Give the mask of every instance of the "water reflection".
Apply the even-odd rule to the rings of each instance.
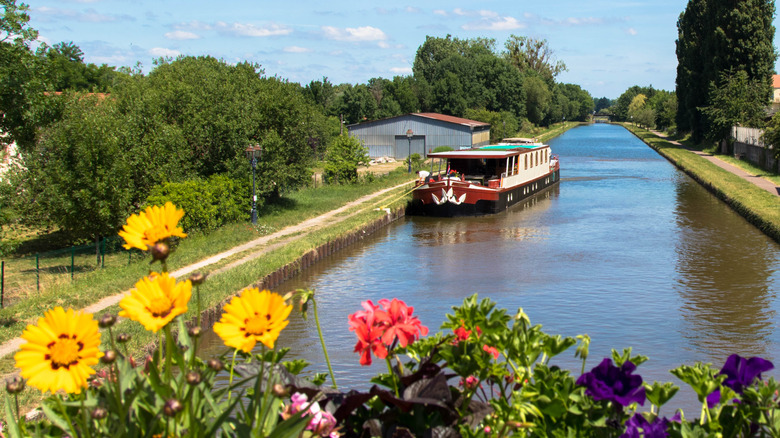
[[[722,363],[730,352],[751,356],[761,356],[772,360],[776,355],[771,341],[776,313],[773,306],[776,296],[771,281],[778,264],[777,245],[745,226],[745,220],[735,215],[722,203],[713,196],[702,196],[699,188],[689,181],[677,186],[677,219],[679,229],[677,247],[677,276],[675,289],[683,300],[680,310],[686,322],[686,330],[681,334],[690,341],[690,346],[716,363]]]

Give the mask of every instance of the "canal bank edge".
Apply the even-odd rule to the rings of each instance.
[[[391,210],[384,216],[359,226],[353,230],[329,240],[316,248],[310,250],[299,257],[263,277],[248,287],[256,287],[261,290],[275,288],[287,280],[299,274],[317,262],[364,239],[399,219],[405,216],[405,207],[401,206]],[[219,303],[201,312],[201,328],[209,328],[221,318],[224,306],[234,297],[230,296]],[[194,326],[197,322],[193,319],[187,323],[188,327]]]
[[[686,151],[692,159],[707,162],[704,158],[697,156],[692,152],[683,147],[646,130],[624,124],[620,124],[639,139],[657,152],[685,174],[689,176],[719,199],[728,205],[733,210],[773,240],[780,243],[780,217],[777,213],[780,209],[776,209],[773,215],[771,211],[766,213],[740,200],[740,196],[730,191],[715,181],[686,166],[685,162],[668,153],[664,147],[660,147],[655,143],[662,143],[673,149]],[[740,178],[752,189],[764,196],[774,196],[755,186],[744,178]],[[707,163],[732,174],[739,178],[736,174],[713,164]],[[649,141],[650,137],[657,141]]]

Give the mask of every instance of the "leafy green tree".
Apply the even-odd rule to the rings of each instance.
[[[46,74],[51,90],[58,91],[74,90],[81,91],[108,92],[122,74],[116,71],[114,67],[103,65],[99,67],[93,64],[85,64],[83,60],[83,53],[80,48],[71,42],[61,42],[50,48],[46,47],[39,49],[38,56],[43,57],[43,62],[46,67]]]
[[[774,153],[774,157],[776,160],[780,160],[780,112],[777,112],[772,118],[765,128],[762,140],[766,146],[773,146]]]
[[[552,95],[546,82],[536,75],[531,74],[525,77],[523,84],[523,88],[526,96],[526,114],[529,121],[537,125],[541,125],[550,110]]]
[[[304,94],[310,101],[316,105],[320,106],[323,112],[327,113],[333,103],[335,96],[335,90],[333,85],[326,76],[320,81],[312,81],[305,87]]]
[[[668,129],[674,126],[677,110],[677,98],[675,93],[663,90],[659,90],[651,99],[648,99],[647,103],[654,111],[656,115],[655,124],[659,129]]]
[[[511,35],[505,44],[506,51],[504,57],[521,72],[532,71],[537,74],[551,86],[552,86],[557,75],[567,70],[565,63],[555,59],[554,51],[550,47],[547,41],[524,36]]]
[[[517,120],[511,112],[507,111],[500,112],[490,111],[486,109],[467,109],[464,114],[464,117],[469,119],[491,124],[490,135],[490,143],[496,143],[505,138],[512,137],[519,131],[519,124]]]
[[[679,129],[692,132],[692,140],[698,142],[705,138],[716,138],[721,130],[721,126],[711,125],[712,117],[703,117],[702,108],[713,106],[712,92],[723,87],[722,75],[727,72],[732,75],[741,70],[746,72],[747,78],[759,91],[753,96],[762,104],[767,104],[771,96],[771,79],[776,58],[773,42],[775,31],[772,21],[775,13],[774,0],[748,0],[736,2],[724,2],[716,0],[689,0],[687,7],[678,20],[678,37],[676,50],[678,62],[676,91],[678,98],[677,124]]]
[[[635,85],[626,90],[615,102],[612,108],[613,114],[621,121],[626,121],[630,119],[629,108],[630,104],[637,95],[641,94],[645,96],[645,99],[652,99],[657,91],[652,86],[646,87],[642,87]]]
[[[613,103],[612,103],[611,99],[610,99],[606,97],[600,97],[602,98],[595,99],[594,103],[595,105],[594,111],[598,112],[603,109],[607,109],[611,107]]]
[[[347,124],[353,124],[376,119],[378,108],[376,99],[371,93],[368,86],[364,84],[350,85],[352,84],[343,84],[336,98],[337,102],[335,105],[339,115],[343,116],[344,120]]]
[[[701,109],[709,127],[706,138],[711,141],[716,142],[730,138],[731,127],[738,125],[753,127],[762,127],[766,107],[761,84],[762,80],[751,80],[743,69],[734,73],[724,72],[719,87],[712,86],[710,93],[710,105]]]
[[[359,165],[367,165],[369,161],[368,151],[361,141],[354,137],[347,135],[342,135],[334,139],[328,150],[326,156],[326,161],[324,171],[326,179],[332,183],[352,183],[357,181],[358,175],[357,170]]]
[[[556,84],[556,92],[561,94],[567,98],[568,104],[564,106],[562,115],[567,120],[586,121],[594,111],[594,100],[588,91],[582,89],[579,85],[573,84]]]
[[[629,105],[628,110],[628,114],[632,121],[636,117],[638,112],[645,106],[648,97],[640,93],[633,97]]]
[[[47,213],[50,220],[77,239],[94,239],[114,233],[131,212],[134,201],[138,201],[130,156],[131,152],[126,148],[127,120],[120,115],[116,103],[111,100],[98,101],[96,97],[76,95],[71,96],[62,119],[55,123],[42,134],[33,155],[35,159],[25,158],[25,165],[28,169],[25,178],[25,194],[26,202]]]

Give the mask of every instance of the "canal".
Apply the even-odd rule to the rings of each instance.
[[[570,336],[587,333],[592,339],[589,369],[615,349],[630,347],[651,359],[637,369],[646,381],[673,381],[683,388],[668,406],[684,408],[689,417],[699,416],[694,394],[667,371],[677,366],[702,361],[721,366],[730,353],[768,358],[780,367],[780,335],[777,318],[780,277],[780,247],[623,128],[603,123],[574,128],[549,143],[561,159],[561,185],[497,215],[469,218],[406,217],[366,239],[363,243],[344,249],[280,286],[278,293],[306,287],[315,290],[325,337],[340,388],[368,389],[368,377],[386,370],[383,360],[369,368],[361,367],[353,350],[355,339],[347,324],[347,315],[360,309],[360,301],[395,297],[406,302],[432,331],[437,331],[446,313],[472,293],[488,297],[512,313],[520,307],[548,333]],[[293,316],[278,345],[292,348],[291,355],[312,362],[311,371],[327,372],[313,320]],[[573,349],[556,358],[556,363],[579,372]],[[206,355],[225,351],[220,339],[210,335]]]

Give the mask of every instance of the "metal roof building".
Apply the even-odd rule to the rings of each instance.
[[[349,134],[361,140],[368,149],[370,158],[389,156],[398,159],[405,159],[411,154],[416,153],[424,157],[438,146],[448,146],[454,149],[467,149],[473,147],[487,145],[490,141],[490,124],[482,122],[435,113],[413,113],[405,115],[347,126]]]

